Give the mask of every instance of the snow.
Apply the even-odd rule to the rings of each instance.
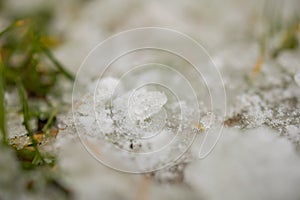
[[[136,66],[152,60],[143,52],[121,60],[117,69],[101,77],[96,72],[105,68],[97,59],[90,61],[91,68],[79,76],[80,89],[74,98],[73,111],[61,113],[57,116],[59,132],[54,147],[59,159],[58,166],[67,184],[75,194],[77,199],[136,199],[141,196],[146,199],[299,199],[300,171],[299,145],[300,137],[300,72],[299,47],[292,50],[285,50],[272,60],[267,54],[258,74],[253,76],[253,68],[260,55],[260,42],[262,35],[266,33],[269,25],[268,16],[280,11],[281,7],[270,1],[272,5],[264,10],[263,5],[264,1],[245,1],[231,0],[225,3],[219,0],[155,1],[145,1],[127,0],[121,3],[117,0],[84,2],[68,0],[63,2],[57,0],[46,4],[54,9],[53,31],[62,35],[65,41],[53,51],[55,55],[71,72],[76,73],[88,52],[103,40],[115,33],[136,27],[157,26],[172,28],[187,34],[199,41],[208,51],[216,64],[224,82],[227,94],[227,108],[229,112],[225,117],[211,111],[209,104],[209,95],[198,80],[188,79],[197,88],[199,109],[193,100],[193,95],[179,75],[171,76],[170,70],[144,70],[122,80],[118,78],[133,65]],[[16,165],[16,161],[11,153],[3,153],[1,148],[0,169],[0,194],[13,194],[17,191],[23,194],[22,185],[23,179],[15,186],[15,178],[20,176]],[[209,139],[217,133],[216,127],[220,127],[227,119],[234,125],[225,128],[221,138],[209,156],[202,160],[197,160],[199,152],[199,144],[207,134],[209,144],[215,142]],[[40,0],[27,0],[21,3],[16,0],[11,0],[4,3],[7,8],[6,13],[27,11],[42,4]],[[282,5],[283,24],[288,24],[299,9],[299,0],[284,1],[278,0]],[[8,122],[9,133],[13,136],[26,133],[18,115],[13,115]],[[180,97],[179,101],[167,91],[157,87],[140,87],[146,80],[169,84],[170,88]],[[188,70],[184,63],[175,59],[172,63],[167,55],[161,54],[161,58],[185,75],[194,72]],[[268,51],[277,46],[284,33],[281,31],[266,40]],[[63,84],[60,89],[65,91],[62,97],[64,103],[71,104],[71,85]],[[6,101],[13,106],[17,105],[15,95],[6,95]],[[142,175],[134,175],[118,172],[122,170],[128,172],[150,172]],[[7,23],[5,13],[1,13],[0,26]],[[198,139],[190,149],[190,144],[194,142],[194,135]]]
[[[187,150],[192,141],[195,134],[195,126],[194,111],[185,101],[177,102],[169,101],[165,93],[157,88],[141,88],[127,91],[122,95],[123,89],[117,90],[118,85],[124,84],[113,77],[107,77],[100,80],[98,86],[96,82],[92,83],[88,93],[82,96],[73,108],[76,130],[71,127],[67,130],[63,130],[62,134],[68,134],[68,130],[77,132],[86,148],[101,162],[113,168],[125,171],[136,172],[152,171],[163,166],[174,162],[183,152]],[[208,116],[202,119],[206,126],[209,126],[209,120]],[[94,153],[94,146],[98,151],[102,151],[101,155]],[[92,142],[93,148],[89,147]],[[121,159],[122,163],[117,161]],[[93,90],[96,94],[92,94]]]
[[[294,75],[294,79],[298,86],[300,86],[300,72],[298,72]]]
[[[225,129],[222,138],[210,156],[203,160],[195,161],[188,165],[184,172],[185,182],[191,185],[195,190],[204,195],[208,199],[246,199],[299,199],[300,191],[297,189],[300,183],[300,175],[299,171],[300,165],[300,160],[294,149],[293,145],[286,139],[277,135],[275,131],[265,128],[260,128],[242,132],[238,129]]]

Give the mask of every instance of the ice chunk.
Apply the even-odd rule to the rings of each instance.
[[[154,133],[164,126],[166,115],[163,108],[167,101],[167,97],[164,93],[157,91],[149,91],[143,89],[129,92],[117,98],[113,102],[112,115],[112,119],[115,121],[117,133],[122,134],[131,135],[135,135],[135,136],[143,134],[146,135],[150,135]]]
[[[130,96],[128,104],[129,114],[132,120],[137,121],[142,121],[148,118],[157,113],[161,110],[163,105],[167,103],[167,98],[164,93],[163,93],[156,91],[147,91],[143,89],[139,90],[134,91],[132,95]]]

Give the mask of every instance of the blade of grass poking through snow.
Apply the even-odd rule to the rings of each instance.
[[[42,45],[41,47],[46,56],[49,58],[52,63],[56,66],[59,71],[69,79],[72,81],[76,80],[75,79],[73,75],[65,69],[59,61],[54,57],[52,53],[46,46]]]
[[[0,54],[0,129],[2,133],[2,140],[3,144],[7,145],[7,136],[5,120],[5,107],[4,88],[4,67],[2,62],[1,51]]]
[[[32,145],[35,151],[35,156],[33,161],[31,162],[34,164],[43,164],[45,163],[43,158],[38,148],[38,144],[35,138],[34,139],[34,134],[30,126],[29,120],[30,121],[28,104],[26,92],[23,85],[22,85],[21,81],[17,81],[18,91],[19,91],[20,101],[22,105],[23,118],[24,122],[25,129],[27,130],[29,137],[32,143]]]
[[[56,107],[51,113],[46,123],[42,129],[42,131],[46,133],[47,135],[49,130],[50,129],[52,124],[54,120],[56,115],[57,115],[58,111]]]

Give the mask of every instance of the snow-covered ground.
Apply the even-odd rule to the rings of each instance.
[[[190,36],[199,42],[206,49],[219,72],[223,80],[227,98],[226,107],[227,115],[209,110],[210,101],[205,86],[196,86],[199,80],[192,75],[193,71],[183,62],[172,60],[163,54],[158,56],[185,75],[190,75],[188,80],[194,82],[196,94],[203,102],[197,99],[198,107],[181,78],[166,71],[160,71],[152,65],[150,70],[139,71],[119,83],[119,78],[134,67],[150,60],[145,54],[138,54],[118,62],[103,80],[97,83],[98,72],[104,69],[99,58],[89,61],[89,68],[81,71],[77,78],[78,85],[74,99],[73,111],[59,114],[59,123],[63,125],[52,148],[57,153],[59,161],[58,168],[62,172],[65,183],[75,194],[75,199],[209,199],[300,199],[300,156],[299,152],[300,132],[300,46],[282,51],[274,58],[267,52],[260,66],[259,60],[261,53],[261,39],[267,35],[265,51],[270,52],[276,49],[297,14],[300,8],[299,0],[250,1],[242,0],[200,0],[180,0],[150,1],[127,0],[84,1],[78,0],[55,1],[29,0],[23,1],[11,0],[4,3],[5,13],[1,13],[0,25],[6,25],[5,16],[15,12],[21,13],[47,5],[54,10],[53,32],[62,35],[64,42],[54,50],[55,55],[71,72],[76,73],[88,53],[99,43],[112,35],[129,29],[145,27],[160,27],[174,29]],[[199,147],[208,133],[207,144],[214,144],[220,129],[224,125],[222,134],[212,152],[203,159],[199,159]],[[142,86],[149,80],[159,83],[166,83],[168,88],[174,88],[175,94],[160,87],[150,87]],[[283,28],[274,34],[266,34],[276,17]],[[72,105],[72,90],[66,85],[64,101]],[[0,160],[1,173],[12,170],[5,167],[8,160],[1,155]],[[159,148],[173,141],[165,150],[155,154],[152,151]],[[160,134],[152,139],[140,140],[135,138],[146,138],[158,130]],[[296,35],[298,42],[300,38],[300,23],[298,17]],[[1,191],[11,193],[15,190],[11,184]],[[10,182],[9,178],[1,176],[1,185]],[[148,172],[144,174],[123,173],[119,171]],[[140,158],[136,154],[149,152],[153,153]],[[119,94],[113,94],[116,87]],[[176,161],[177,155],[184,155]],[[126,152],[120,154],[120,148]],[[175,95],[181,98],[178,102]],[[151,171],[162,167],[159,171]]]

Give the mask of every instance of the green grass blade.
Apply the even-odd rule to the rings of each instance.
[[[4,88],[4,67],[2,62],[1,51],[0,53],[0,129],[2,133],[2,140],[3,144],[7,144],[7,134],[6,129],[5,112],[5,100],[4,93],[5,95]]]
[[[30,126],[30,120],[28,103],[27,96],[26,92],[23,85],[22,85],[21,81],[17,81],[17,84],[19,93],[20,101],[22,105],[22,109],[24,122],[25,129],[27,130],[29,137],[35,150],[36,156],[35,163],[38,163],[37,160],[41,161],[43,164],[44,162],[43,158],[38,148],[38,144],[35,138],[34,139],[34,134]]]
[[[59,71],[69,79],[72,81],[76,80],[75,79],[75,77],[63,67],[61,63],[56,59],[52,53],[47,47],[43,46],[42,45],[42,49],[45,54],[50,60],[57,68]]]
[[[42,130],[43,132],[47,133],[47,132],[51,126],[54,120],[56,115],[57,115],[58,111],[56,108],[54,109],[52,110],[54,111],[52,111],[50,116],[47,121]]]

